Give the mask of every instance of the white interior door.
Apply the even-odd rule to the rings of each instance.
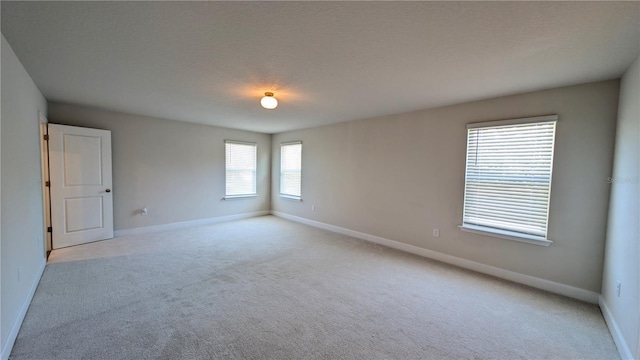
[[[113,204],[112,193],[111,131],[53,124],[48,124],[49,148],[52,240],[53,249],[106,239],[113,237]]]

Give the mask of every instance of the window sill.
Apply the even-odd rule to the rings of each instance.
[[[222,198],[221,200],[231,200],[240,199],[255,198],[259,196],[256,194],[250,194],[248,195],[228,195]]]
[[[289,195],[281,194],[280,193],[279,197],[286,200],[292,201],[296,201],[301,202],[302,200],[302,198],[298,196]]]
[[[480,226],[468,225],[460,225],[457,227],[462,231],[504,239],[546,247],[552,244],[553,241],[545,239],[532,235],[526,235],[504,230],[493,229],[485,227]]]

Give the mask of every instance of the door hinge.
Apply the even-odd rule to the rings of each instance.
[[[49,139],[49,135],[45,134],[43,137],[45,141],[48,141]]]
[[[52,227],[48,227],[47,230],[47,232],[51,233],[52,231]]]
[[[50,181],[46,181],[45,184],[46,187],[50,187],[51,186]]]

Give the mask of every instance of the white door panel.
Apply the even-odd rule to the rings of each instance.
[[[69,233],[80,231],[102,228],[104,226],[103,219],[103,206],[102,197],[86,197],[80,198],[65,199],[65,208],[66,232]]]
[[[111,131],[52,124],[48,124],[51,195],[52,242],[54,249],[113,237],[113,213],[111,163]]]
[[[64,185],[68,187],[72,186],[103,185],[102,181],[101,162],[102,154],[101,137],[70,135],[72,134],[63,134],[64,164]]]

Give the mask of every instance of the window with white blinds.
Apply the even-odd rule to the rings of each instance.
[[[541,117],[471,124],[467,126],[467,144],[463,228],[489,232],[532,240],[547,240],[547,227],[554,148],[555,128],[557,115]]]
[[[301,198],[301,177],[302,155],[302,143],[300,142],[281,143],[280,181],[280,194],[285,196],[297,198]]]
[[[255,143],[246,143],[226,140],[225,143],[225,161],[226,185],[225,196],[230,197],[253,196],[257,195],[256,190],[257,147]]]

